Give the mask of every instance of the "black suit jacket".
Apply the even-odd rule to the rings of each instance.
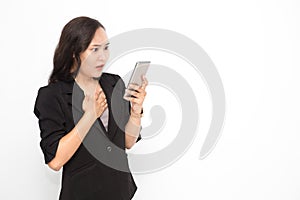
[[[99,81],[108,101],[109,116],[108,131],[106,131],[100,119],[96,121],[78,149],[69,161],[63,167],[61,190],[59,198],[61,200],[128,200],[132,198],[137,188],[128,166],[127,155],[125,151],[125,137],[124,128],[129,118],[130,104],[122,98],[125,90],[125,85],[121,78],[117,75],[103,73]],[[55,156],[59,141],[62,137],[72,130],[83,114],[82,103],[84,96],[83,92],[74,80],[69,82],[57,81],[39,89],[35,104],[34,111],[39,120],[41,140],[40,145],[44,155],[45,163],[49,163]]]

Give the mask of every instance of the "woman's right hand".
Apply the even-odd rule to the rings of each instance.
[[[106,97],[102,89],[100,88],[98,88],[94,93],[94,95],[86,95],[83,101],[82,107],[84,112],[91,115],[92,117],[96,119],[100,117],[107,107],[107,102]]]

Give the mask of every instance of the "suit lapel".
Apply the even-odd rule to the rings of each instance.
[[[84,93],[81,88],[77,85],[75,81],[71,82],[62,82],[62,90],[63,96],[70,108],[70,112],[71,111],[74,123],[74,125],[78,123],[83,114],[82,104],[84,97]],[[102,132],[106,134],[107,135],[108,134],[100,118],[97,119],[97,120],[100,126],[95,126]]]
[[[117,129],[117,125],[114,119],[112,109],[112,94],[115,84],[112,80],[108,79],[109,78],[105,75],[107,74],[102,74],[101,78],[100,78],[99,82],[105,94],[107,100],[109,112],[108,129],[108,137],[112,140],[115,135]]]
[[[84,97],[84,93],[74,80],[70,82],[60,82],[62,83],[62,87],[61,87],[64,99],[65,99],[67,103],[71,108],[72,113],[73,113],[74,124],[77,124],[83,114],[82,105],[82,104]],[[100,118],[97,119],[98,122],[100,126],[96,126],[102,130],[100,131],[104,133],[110,138],[108,139],[112,140],[116,133],[117,127],[118,127],[113,116],[112,107],[112,93],[114,89],[115,84],[116,84],[114,80],[109,78],[108,74],[103,73],[99,81],[100,84],[106,96],[108,105],[109,113],[108,127],[108,131],[107,132]]]

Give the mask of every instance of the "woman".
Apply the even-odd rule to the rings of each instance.
[[[128,92],[131,96],[124,101],[123,97],[125,90],[124,81],[117,75],[101,72],[109,56],[108,41],[104,26],[96,20],[86,17],[78,17],[66,24],[62,31],[60,39],[54,55],[54,67],[48,85],[39,89],[34,109],[35,114],[39,120],[39,125],[41,133],[41,140],[40,145],[43,152],[46,164],[52,169],[57,171],[63,168],[62,183],[59,200],[128,200],[132,198],[137,188],[129,169],[125,148],[130,149],[140,138],[139,134],[141,122],[143,101],[146,95],[145,89],[148,83],[144,76],[142,86],[130,85]]]

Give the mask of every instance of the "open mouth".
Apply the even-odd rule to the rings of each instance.
[[[96,66],[96,69],[102,69],[104,66],[104,64],[103,64]]]

